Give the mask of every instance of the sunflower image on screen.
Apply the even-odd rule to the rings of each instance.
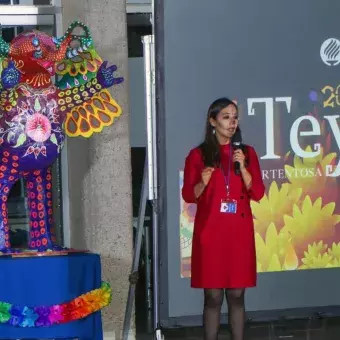
[[[318,155],[311,158],[301,158],[289,151],[285,158],[284,163],[285,181],[281,182],[273,180],[266,183],[267,192],[261,201],[251,203],[254,221],[257,261],[257,269],[258,273],[265,272],[328,268],[340,267],[340,205],[338,201],[338,190],[337,177],[326,176],[329,172],[333,173],[336,167],[339,155],[330,151],[330,141],[326,131],[322,131],[319,142],[322,146]],[[191,245],[196,208],[196,204],[187,204],[180,198],[181,202],[180,225],[181,265],[181,276],[185,278],[190,277],[191,251]],[[183,171],[179,175],[180,190],[182,189],[183,179]],[[303,149],[308,152],[314,150],[310,144]],[[266,162],[266,169],[270,168],[270,161]]]
[[[252,209],[254,217],[258,272],[282,271],[287,270],[310,269],[338,267],[340,262],[340,238],[339,229],[340,215],[336,213],[338,188],[336,178],[325,176],[327,166],[334,165],[337,156],[334,152],[327,155],[321,150],[320,156],[306,159],[294,156],[292,165],[285,165],[285,172],[288,179],[288,183],[279,184],[274,181],[270,184],[267,194],[260,202],[252,202]],[[309,176],[295,176],[298,171],[314,168],[320,174],[315,177],[312,171]],[[306,151],[310,151],[311,147],[307,146]]]

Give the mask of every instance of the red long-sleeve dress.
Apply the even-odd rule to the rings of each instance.
[[[227,199],[225,176],[228,172],[229,161],[232,151],[229,145],[221,146],[221,166],[223,171],[219,168],[215,169],[209,183],[200,197],[196,199],[193,188],[201,181],[201,173],[205,167],[203,161],[201,152],[199,148],[193,149],[186,158],[182,196],[187,203],[197,203],[197,210],[195,219],[192,248],[191,269],[191,287],[196,288],[241,288],[254,287],[256,283],[256,259],[253,218],[250,203],[251,199],[257,201],[263,197],[265,189],[262,178],[258,158],[253,147],[247,146],[248,170],[252,177],[251,189],[247,190],[241,176],[235,174],[233,165],[230,172],[230,193],[229,197],[237,201],[237,214],[220,213],[221,201]]]

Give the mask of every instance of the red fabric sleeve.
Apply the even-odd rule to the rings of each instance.
[[[248,192],[251,199],[255,201],[260,201],[264,195],[265,191],[265,187],[263,182],[262,175],[259,162],[258,157],[253,147],[248,147],[248,149],[249,165],[248,170],[252,177],[252,181],[251,186]]]
[[[182,196],[185,202],[190,203],[196,203],[197,200],[195,196],[194,189],[196,185],[200,182],[201,178],[201,173],[203,169],[203,163],[200,150],[199,149],[195,149],[190,152],[185,161],[184,176],[182,192]]]

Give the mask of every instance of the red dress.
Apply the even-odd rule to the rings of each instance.
[[[235,174],[233,165],[231,166],[230,183],[230,198],[237,200],[237,212],[233,214],[220,213],[221,201],[227,198],[226,184],[224,174],[227,175],[231,150],[229,145],[221,146],[221,164],[223,171],[219,168],[215,169],[209,183],[200,197],[196,200],[194,192],[194,186],[200,182],[202,170],[205,168],[200,149],[196,148],[191,151],[186,159],[182,195],[184,200],[189,203],[197,203],[197,210],[194,227],[191,266],[191,287],[196,288],[244,288],[256,286],[256,258],[253,219],[250,204],[251,199],[257,201],[263,197],[265,188],[262,179],[258,158],[253,147],[247,146],[248,170],[252,176],[252,187],[247,191],[241,176]]]

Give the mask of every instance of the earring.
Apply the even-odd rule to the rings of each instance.
[[[213,133],[215,136],[216,132],[215,128],[213,128],[213,129]]]

